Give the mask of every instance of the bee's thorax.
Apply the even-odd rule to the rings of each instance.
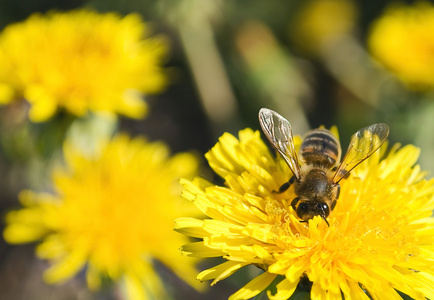
[[[295,184],[295,193],[299,196],[306,199],[312,200],[317,199],[321,199],[325,197],[329,197],[330,193],[330,181],[325,171],[321,169],[311,169],[300,181]]]

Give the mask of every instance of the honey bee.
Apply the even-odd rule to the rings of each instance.
[[[350,171],[374,153],[383,143],[388,138],[389,128],[385,123],[374,124],[359,130],[352,136],[348,149],[341,163],[340,162],[342,152],[339,140],[327,129],[315,129],[308,132],[303,139],[298,156],[295,149],[291,125],[286,119],[274,111],[263,107],[259,112],[259,122],[264,133],[272,145],[283,158],[289,167],[293,174],[290,180],[282,185],[276,193],[281,193],[287,190],[293,184],[296,197],[292,200],[291,205],[299,218],[305,222],[318,215],[328,224],[327,218],[335,206],[340,194],[340,181],[348,176]],[[299,164],[299,157],[303,164]]]

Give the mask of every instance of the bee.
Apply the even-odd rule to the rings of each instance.
[[[340,194],[340,181],[348,176],[350,171],[378,150],[387,138],[389,133],[389,126],[383,123],[374,124],[358,130],[352,137],[347,151],[341,163],[340,161],[342,152],[339,140],[327,129],[313,129],[304,136],[298,156],[295,149],[291,125],[286,119],[274,111],[263,107],[259,112],[259,123],[264,133],[272,145],[283,158],[289,167],[293,174],[289,181],[283,184],[276,193],[281,193],[287,190],[293,184],[296,197],[292,200],[291,205],[297,215],[302,221],[306,222],[315,216],[319,216],[328,224],[327,218],[335,206]],[[299,165],[299,157],[303,164]]]

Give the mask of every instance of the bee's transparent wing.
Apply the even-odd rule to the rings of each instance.
[[[387,138],[389,133],[389,126],[383,123],[375,124],[361,129],[355,133],[352,137],[347,151],[333,178],[333,182],[337,183],[344,177],[354,168],[374,153],[384,142]]]
[[[282,156],[288,165],[294,175],[296,179],[300,179],[300,166],[298,160],[297,155],[294,144],[293,139],[292,129],[290,124],[287,120],[277,113],[271,110],[266,108],[262,108],[259,112],[259,122],[264,133],[272,145]]]

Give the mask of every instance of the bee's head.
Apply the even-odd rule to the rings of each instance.
[[[298,217],[304,221],[307,221],[317,215],[321,216],[325,221],[327,217],[328,217],[330,213],[330,209],[327,203],[320,201],[309,201],[305,202],[302,202],[297,206],[296,211]]]

